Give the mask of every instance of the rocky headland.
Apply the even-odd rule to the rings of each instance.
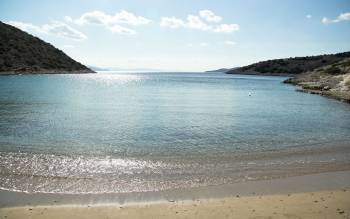
[[[68,56],[62,51],[56,48],[52,45],[13,26],[0,22],[0,75],[25,74],[61,74],[70,73],[68,74],[77,73],[95,73],[91,69],[74,60]]]
[[[350,102],[350,52],[342,52],[344,53],[331,54],[314,56],[300,57],[263,61],[228,71],[227,74],[243,74],[266,75],[270,75],[289,76],[290,78],[283,82],[288,83],[301,87],[297,90],[300,91],[323,95],[347,102]]]

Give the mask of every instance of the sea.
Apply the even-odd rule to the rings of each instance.
[[[144,192],[161,191],[179,188],[191,188],[229,184],[343,170],[350,170],[350,104],[316,95],[296,91],[297,87],[282,83],[287,77],[270,76],[232,75],[221,73],[152,72],[142,73],[100,72],[96,74],[29,75],[0,76],[0,190],[36,193],[86,194]]]

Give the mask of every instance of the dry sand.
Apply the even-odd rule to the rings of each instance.
[[[350,218],[350,190],[338,190],[300,193],[269,195],[239,197],[234,197],[218,199],[212,199],[189,201],[182,201],[162,203],[152,203],[121,205],[89,206],[55,206],[47,207],[43,206],[33,207],[20,207],[4,208],[0,209],[0,218],[14,218],[18,219],[23,218],[37,218],[64,219],[73,218],[77,219],[86,218],[126,218],[130,219],[135,218],[149,219],[158,218],[199,218],[203,219],[208,218],[308,218]]]

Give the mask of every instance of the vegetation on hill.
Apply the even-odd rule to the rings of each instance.
[[[33,36],[10,25],[0,22],[0,74],[44,73],[93,73],[93,71],[80,63],[75,61],[60,50],[38,38]]]
[[[302,90],[308,92],[332,97],[349,102],[350,102],[350,58],[346,58],[341,61],[315,69],[312,71],[306,72],[298,75],[285,81],[285,83],[289,83],[300,86]]]
[[[350,51],[341,53],[326,55],[311,56],[279,59],[264,61],[256,63],[228,71],[228,74],[242,73],[255,74],[282,74],[280,75],[286,74],[290,75],[301,74],[301,73],[311,71],[317,68],[324,66],[331,65],[340,61],[344,59],[350,57]]]
[[[283,82],[290,83],[301,87],[300,91],[323,95],[327,96],[348,102],[350,102],[350,52],[344,52],[342,53],[313,56],[279,59],[264,61],[253,64],[228,71],[227,74],[246,74],[269,75],[287,75],[292,77]]]

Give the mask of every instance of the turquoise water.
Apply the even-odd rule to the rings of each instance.
[[[350,116],[350,105],[319,96],[294,91],[295,87],[280,83],[286,78],[236,75],[227,75],[219,73],[99,73],[82,75],[33,75],[0,77],[0,187],[4,189],[35,192],[84,193],[146,191],[184,187],[191,187],[231,183],[244,180],[279,177],[304,173],[349,168]]]

